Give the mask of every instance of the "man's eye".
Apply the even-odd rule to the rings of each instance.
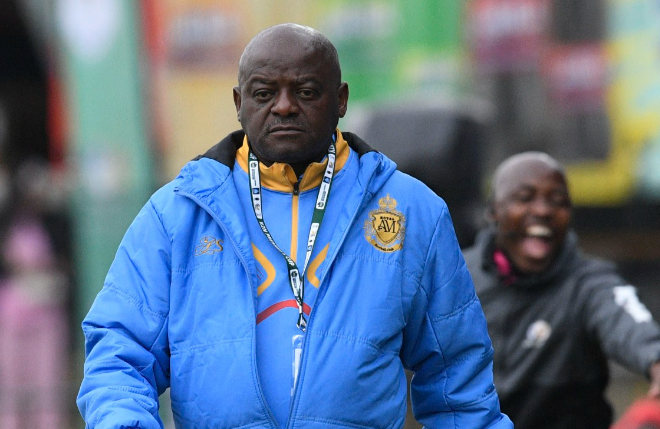
[[[269,99],[272,93],[269,91],[264,90],[260,90],[258,91],[257,91],[253,94],[254,98],[261,100]]]
[[[515,201],[525,203],[531,201],[532,199],[533,198],[531,193],[518,193],[513,196],[513,198]]]
[[[314,97],[315,93],[315,91],[310,89],[302,89],[298,91],[299,95],[303,97],[304,98],[310,98]]]
[[[550,204],[551,204],[555,207],[566,207],[570,206],[570,200],[567,195],[561,194],[556,194],[558,195],[553,195],[550,200]]]

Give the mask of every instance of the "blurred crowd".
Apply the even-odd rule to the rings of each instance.
[[[68,393],[70,374],[71,325],[70,321],[71,291],[70,235],[65,207],[66,186],[62,177],[43,160],[29,159],[16,166],[0,165],[0,427],[10,429],[68,427],[70,402]]]

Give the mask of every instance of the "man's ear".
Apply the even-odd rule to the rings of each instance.
[[[496,205],[494,201],[489,201],[487,206],[485,210],[484,211],[484,217],[487,222],[487,223],[492,225],[496,224]]]
[[[338,88],[337,93],[339,101],[338,106],[338,113],[340,118],[343,118],[346,114],[349,95],[349,90],[347,82],[342,82]]]
[[[236,109],[238,122],[239,121],[240,123],[240,111],[242,99],[241,98],[240,87],[238,87],[238,86],[233,88],[233,98]]]

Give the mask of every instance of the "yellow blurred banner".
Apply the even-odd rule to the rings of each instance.
[[[644,188],[650,185],[644,182],[655,180],[652,175],[646,177],[639,174],[646,163],[654,159],[656,164],[647,170],[660,171],[660,155],[654,158],[649,155],[660,152],[660,54],[660,24],[660,8],[654,0],[609,0],[609,19],[607,51],[610,68],[610,81],[607,92],[607,108],[612,130],[612,149],[608,159],[601,162],[587,162],[569,166],[568,172],[573,198],[578,205],[621,205],[636,195]]]
[[[276,1],[214,0],[167,0],[163,1],[152,1],[146,9],[145,25],[152,41],[150,48],[154,104],[152,108],[155,117],[157,140],[161,145],[159,149],[162,159],[161,181],[167,181],[175,177],[186,162],[205,151],[228,133],[239,128],[232,96],[232,89],[237,83],[238,62],[243,48],[252,37],[266,27],[284,22],[295,22],[313,26],[310,16],[316,15],[310,5],[314,3],[301,0]]]

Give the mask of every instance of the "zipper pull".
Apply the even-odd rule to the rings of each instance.
[[[298,196],[299,194],[299,182],[295,182],[293,185],[293,194],[294,196]]]
[[[302,353],[303,335],[297,334],[292,337],[293,352],[292,359],[292,373],[291,396],[292,400],[294,399],[295,389],[299,373]]]

